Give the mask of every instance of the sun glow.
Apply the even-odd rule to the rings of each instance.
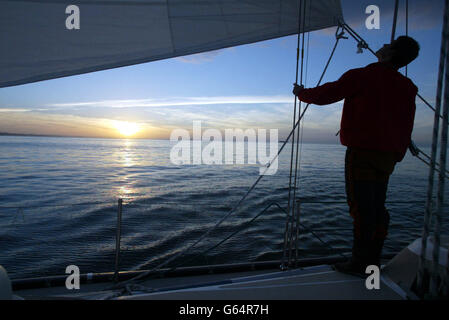
[[[114,121],[114,126],[116,129],[120,134],[125,136],[128,137],[133,135],[140,131],[140,127],[137,123],[122,121]]]

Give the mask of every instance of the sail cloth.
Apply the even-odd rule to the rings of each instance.
[[[47,0],[0,0],[0,87],[4,87],[130,65],[213,50],[290,35],[298,33],[298,9],[300,0],[99,0],[69,1]],[[306,4],[305,31],[312,31],[335,26],[342,17],[340,0],[302,0]]]

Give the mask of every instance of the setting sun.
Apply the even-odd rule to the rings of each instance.
[[[114,124],[115,127],[118,132],[123,135],[127,137],[131,136],[135,134],[140,131],[140,127],[137,123],[122,121],[115,121]]]

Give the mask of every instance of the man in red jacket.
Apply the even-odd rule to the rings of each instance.
[[[380,265],[380,255],[387,233],[390,217],[385,205],[388,182],[396,164],[402,160],[410,144],[416,108],[415,101],[418,89],[411,80],[400,74],[398,70],[417,58],[420,48],[418,43],[410,37],[402,36],[391,43],[382,47],[376,54],[379,62],[371,64],[363,68],[349,70],[338,81],[327,83],[319,87],[308,89],[295,85],[293,92],[303,102],[319,105],[326,105],[345,99],[341,122],[340,142],[347,147],[345,162],[345,179],[347,200],[353,221],[353,244],[352,257],[350,261],[333,265],[336,270],[347,273],[364,275],[367,265]]]

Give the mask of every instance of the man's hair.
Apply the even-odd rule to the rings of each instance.
[[[393,56],[391,61],[396,67],[401,68],[407,65],[417,58],[419,54],[420,47],[417,41],[410,37],[406,36],[399,36],[393,43],[392,48],[393,52]]]

